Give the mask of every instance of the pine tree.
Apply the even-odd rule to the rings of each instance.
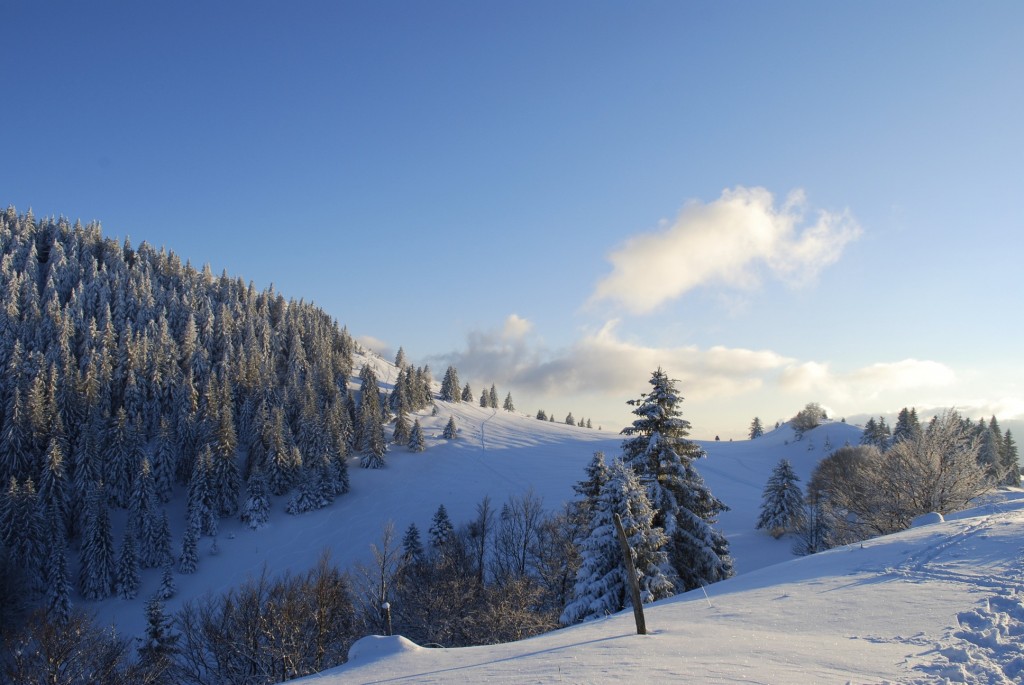
[[[764,431],[762,424],[759,417],[754,417],[749,430],[749,439],[753,440],[763,435]]]
[[[178,651],[177,644],[180,636],[173,632],[171,618],[166,615],[161,598],[156,594],[148,600],[145,607],[146,619],[146,633],[138,650],[138,662],[145,676],[145,682],[157,685],[174,682],[171,672],[174,658]]]
[[[430,542],[432,548],[439,551],[443,550],[446,546],[450,544],[454,538],[454,527],[443,504],[440,504],[432,519],[432,524],[429,530]]]
[[[442,437],[449,440],[455,440],[458,436],[458,430],[454,420],[454,417],[450,417],[449,421],[446,426],[442,433]]]
[[[572,412],[569,412],[565,419],[565,424],[571,426],[575,426],[576,424],[575,418],[573,416]]]
[[[426,449],[425,440],[418,419],[416,419],[411,430],[408,446],[409,450],[413,452],[422,452]]]
[[[490,397],[488,392],[485,388],[481,393],[479,401],[479,406],[483,408],[489,408],[490,404]]]
[[[1006,474],[1002,484],[1014,487],[1020,487],[1021,483],[1020,466],[1018,460],[1018,450],[1009,428],[1003,436],[1002,453],[1003,464]]]
[[[461,387],[457,372],[453,366],[449,366],[442,381],[440,392],[439,396],[441,400],[456,403],[461,401]]]
[[[493,409],[497,409],[498,405],[498,397],[496,389],[493,383],[488,394],[488,407]]]
[[[406,445],[409,441],[411,428],[409,424],[408,416],[403,408],[398,414],[392,434],[392,444]]]
[[[672,595],[674,591],[673,574],[666,551],[668,539],[661,528],[653,525],[655,514],[644,488],[633,471],[618,460],[608,469],[608,479],[601,488],[594,506],[587,533],[581,544],[583,562],[576,576],[572,598],[561,615],[560,622],[565,625],[603,616],[619,611],[629,604],[629,584],[613,518],[615,514],[619,514],[631,550],[641,590],[641,601],[646,603]]]
[[[731,577],[733,573],[732,561],[728,551],[728,543],[722,533],[712,527],[720,512],[727,510],[726,506],[714,496],[694,467],[693,461],[706,455],[698,445],[687,439],[690,423],[681,417],[681,399],[676,390],[675,384],[660,367],[653,373],[649,382],[653,389],[641,398],[629,402],[637,419],[621,432],[629,437],[622,444],[623,462],[635,471],[640,479],[647,484],[650,501],[656,511],[654,525],[663,528],[669,539],[668,553],[671,564],[678,574],[684,591]]]
[[[161,416],[152,466],[154,491],[161,502],[165,503],[169,502],[173,491],[175,462],[173,429],[170,422],[166,416]]]
[[[162,600],[166,600],[171,598],[176,594],[177,590],[174,580],[172,565],[168,562],[163,568],[161,578],[161,584],[156,596]]]
[[[198,561],[198,547],[199,529],[194,525],[188,523],[185,530],[182,541],[182,549],[179,559],[179,572],[182,574],[191,574],[196,572]]]
[[[539,409],[536,415],[536,419],[539,420],[543,421],[547,421],[548,417],[544,409]]]
[[[199,533],[211,536],[216,536],[218,527],[210,483],[210,449],[207,445],[196,461],[192,478],[189,483],[187,505],[189,525],[196,528]]]
[[[130,528],[125,531],[116,567],[115,582],[118,595],[124,599],[132,599],[137,595],[140,583],[138,558],[136,552],[135,538]]]
[[[157,499],[148,460],[144,458],[141,463],[139,472],[136,476],[129,504],[129,528],[137,538],[139,549],[138,560],[141,568],[152,568],[162,564],[160,519],[156,510]]]
[[[602,489],[609,479],[610,475],[609,469],[605,461],[605,454],[600,451],[595,451],[593,456],[585,471],[586,475],[585,479],[573,485],[573,489],[578,498],[573,502],[573,510],[581,516],[585,522],[589,522],[593,511],[597,505],[597,501]]]
[[[463,402],[473,402],[473,393],[469,383],[467,382],[463,389],[461,398]]]
[[[799,479],[788,460],[782,458],[773,470],[763,492],[763,500],[759,519],[755,528],[766,530],[775,538],[799,528],[803,524],[804,506],[802,491],[798,485]]]
[[[53,538],[46,564],[46,584],[45,609],[47,617],[57,625],[62,626],[66,624],[71,614],[71,586],[68,574],[64,534],[60,527],[54,519],[50,525]]]
[[[216,395],[219,406],[217,412],[217,421],[212,449],[210,453],[210,482],[211,510],[215,516],[224,517],[234,516],[238,511],[238,502],[241,490],[241,478],[236,458],[237,438],[234,425],[231,397],[226,379]]]
[[[257,465],[251,472],[247,485],[248,495],[241,514],[241,520],[247,523],[251,529],[256,530],[265,526],[269,518],[270,501],[268,496],[266,480],[261,469]]]
[[[87,519],[83,532],[80,560],[79,586],[83,597],[89,600],[104,599],[110,595],[114,580],[115,561],[109,514],[106,502],[106,495],[102,486],[93,486],[89,496]]]
[[[893,442],[900,442],[911,439],[915,439],[920,436],[922,430],[920,424],[915,408],[907,409],[905,406],[898,414],[897,421],[893,431]]]
[[[360,442],[359,447],[362,452],[360,463],[363,468],[379,469],[385,466],[384,456],[387,451],[387,442],[384,435],[383,417],[380,408],[377,379],[371,367],[364,366],[362,372],[362,380],[359,412]]]
[[[512,412],[516,410],[515,409],[511,394],[509,391],[504,401],[503,408],[506,411]]]

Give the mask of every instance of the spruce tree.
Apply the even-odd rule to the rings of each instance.
[[[454,527],[443,504],[441,504],[435,512],[432,519],[432,524],[429,530],[430,541],[431,547],[435,550],[440,551],[444,549],[451,543],[454,538]]]
[[[788,532],[798,529],[803,524],[804,504],[802,492],[798,484],[799,478],[794,471],[790,462],[786,459],[781,459],[773,470],[771,475],[764,488],[762,506],[756,528],[766,530],[776,539]]]
[[[488,407],[493,409],[497,409],[498,405],[498,395],[495,386],[492,384],[488,394]]]
[[[424,436],[420,425],[418,419],[416,419],[411,430],[408,446],[409,450],[413,452],[423,452],[426,448]]]
[[[473,393],[469,383],[467,382],[463,389],[461,398],[463,402],[473,402]]]
[[[646,603],[672,595],[674,591],[674,575],[666,551],[668,539],[662,529],[653,525],[655,514],[644,488],[633,471],[617,460],[608,469],[608,479],[602,486],[596,499],[585,537],[581,544],[582,564],[577,573],[571,600],[564,609],[559,622],[565,625],[604,616],[621,610],[630,603],[629,582],[613,518],[615,514],[619,514],[630,547],[641,590],[641,601]]]
[[[140,640],[141,644],[138,650],[138,661],[144,675],[145,682],[157,685],[174,682],[171,672],[175,655],[179,652],[177,644],[180,636],[173,631],[171,618],[165,614],[162,600],[157,594],[146,601],[145,609],[146,617],[146,627],[145,638]]]
[[[544,409],[539,409],[536,415],[536,419],[539,420],[543,421],[547,421],[548,417]]]
[[[575,426],[576,422],[572,412],[569,412],[565,419],[565,424],[571,426]]]
[[[116,566],[115,585],[119,596],[124,599],[132,599],[137,595],[140,584],[139,566],[134,536],[130,528],[126,528]]]
[[[762,424],[759,417],[754,417],[750,426],[749,433],[749,439],[753,440],[763,435],[764,431]]]
[[[503,408],[506,411],[513,412],[515,409],[511,394],[509,391],[504,401]]]
[[[257,465],[251,472],[247,485],[248,494],[241,513],[241,520],[254,530],[264,527],[269,519],[270,502],[268,494],[266,481],[261,468]]]
[[[481,393],[479,401],[479,406],[483,408],[488,408],[490,405],[489,393],[485,388]]]
[[[198,527],[189,522],[186,526],[182,541],[182,549],[179,559],[179,572],[182,574],[191,574],[196,572],[198,561],[198,547],[199,531]]]
[[[453,402],[461,402],[461,387],[457,372],[453,366],[449,366],[442,381],[439,398],[444,401]]]
[[[156,596],[163,600],[171,599],[176,594],[177,590],[174,580],[173,570],[169,561],[163,568],[161,578],[161,584]]]
[[[411,428],[409,424],[408,416],[403,408],[398,414],[392,434],[392,443],[402,445],[408,444],[410,435]]]
[[[210,482],[211,510],[215,516],[228,517],[236,515],[238,511],[238,502],[241,490],[241,478],[236,458],[237,437],[235,431],[231,397],[225,380],[223,385],[217,393],[219,405],[217,412],[217,421],[212,449],[210,453]]]
[[[56,525],[56,521],[51,521],[51,531],[53,537],[46,563],[46,592],[44,608],[48,619],[55,624],[61,626],[66,624],[71,614],[71,586],[68,573],[64,536],[63,531]]]
[[[449,421],[443,431],[442,437],[449,440],[455,440],[458,436],[458,430],[454,420],[454,417],[450,417]]]
[[[622,433],[630,437],[622,443],[623,462],[635,471],[642,482],[646,483],[650,500],[656,511],[654,525],[663,528],[669,539],[668,553],[671,564],[678,574],[684,591],[731,577],[734,571],[725,536],[713,526],[719,514],[728,508],[713,495],[693,465],[694,460],[707,456],[699,446],[685,437],[689,434],[690,423],[681,417],[681,399],[673,382],[660,367],[653,373],[649,382],[653,389],[639,399],[629,401],[637,418]]]
[[[1018,448],[1009,429],[1004,433],[1001,454],[1006,475],[1002,484],[1014,487],[1020,487],[1021,483],[1020,465],[1018,461]]]
[[[93,487],[89,495],[86,524],[83,530],[79,572],[79,586],[83,597],[89,600],[103,599],[110,596],[114,581],[115,557],[109,515],[106,502],[106,495],[102,486],[98,485]]]

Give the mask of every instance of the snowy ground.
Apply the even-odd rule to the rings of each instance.
[[[456,650],[423,650],[396,638],[360,641],[349,665],[322,682],[457,682],[557,683],[612,682],[645,676],[650,682],[718,682],[741,680],[766,683],[956,681],[960,672],[985,674],[967,682],[999,683],[1000,669],[1020,679],[1022,656],[1006,644],[1020,641],[1024,616],[1020,598],[1024,583],[1019,541],[1024,533],[1024,492],[1004,493],[1005,504],[967,517],[795,561],[789,539],[775,540],[754,528],[766,479],[780,458],[789,458],[804,484],[817,461],[837,447],[860,440],[860,428],[832,422],[815,429],[797,442],[788,426],[751,441],[701,443],[710,455],[697,465],[715,494],[732,508],[719,521],[730,542],[738,577],[700,592],[670,599],[647,610],[652,636],[635,637],[630,613],[513,644]],[[308,570],[326,548],[342,567],[370,560],[370,544],[379,544],[384,523],[392,520],[399,535],[413,521],[425,531],[437,506],[444,503],[454,523],[467,522],[481,498],[489,495],[494,506],[532,490],[553,510],[572,497],[572,488],[596,449],[615,458],[622,438],[616,430],[589,429],[539,421],[531,416],[481,408],[474,403],[439,404],[437,416],[417,415],[428,437],[428,451],[416,455],[399,446],[388,453],[386,470],[361,470],[355,457],[350,463],[352,490],[326,509],[293,517],[284,512],[286,497],[275,500],[270,526],[255,533],[236,520],[221,520],[217,554],[210,553],[211,539],[203,538],[198,574],[175,577],[180,592],[166,606],[173,612],[183,601],[225,591],[266,568],[270,575]],[[130,637],[143,631],[143,602],[160,585],[159,570],[146,571],[138,598],[83,605]],[[461,430],[459,440],[447,441],[439,436],[451,415]],[[172,530],[178,545],[183,515],[172,510]],[[388,364],[376,360],[379,378],[389,379]]]
[[[372,683],[462,684],[467,683],[743,682],[764,683],[1019,683],[1024,675],[1024,569],[1020,543],[1024,529],[1024,492],[1005,493],[1002,505],[964,513],[962,517],[746,573],[726,582],[647,606],[648,636],[636,636],[631,611],[516,643],[460,649],[422,649],[401,638],[368,637],[354,645],[347,665],[301,681],[321,685]]]

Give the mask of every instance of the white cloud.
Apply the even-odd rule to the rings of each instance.
[[[741,288],[751,288],[759,283],[759,269],[766,268],[776,277],[793,286],[810,283],[823,268],[837,261],[845,245],[862,234],[860,227],[848,212],[817,211],[814,224],[805,225],[806,200],[802,191],[792,191],[781,208],[775,208],[773,195],[764,188],[737,187],[723,192],[720,198],[707,204],[692,200],[683,208],[675,222],[656,231],[635,236],[608,256],[613,268],[611,273],[597,284],[589,302],[608,300],[619,303],[633,313],[648,313],[667,301],[676,298],[701,285],[715,283]]]
[[[362,346],[386,359],[393,359],[395,352],[387,342],[369,335],[358,336],[356,342]]]

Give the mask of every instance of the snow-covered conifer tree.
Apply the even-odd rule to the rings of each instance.
[[[116,566],[115,581],[118,595],[124,599],[132,599],[137,595],[140,584],[139,567],[134,535],[131,528],[126,528]]]
[[[464,387],[462,393],[462,402],[473,402],[473,393],[469,383],[467,382]]]
[[[504,401],[503,407],[505,411],[513,412],[515,409],[511,394],[509,391]]]
[[[764,431],[763,426],[759,417],[754,417],[751,423],[749,431],[749,439],[753,440],[763,435]]]
[[[497,409],[498,405],[498,395],[496,389],[496,387],[492,384],[488,394],[488,406],[493,409]]]
[[[241,513],[241,520],[247,523],[251,529],[256,530],[264,526],[269,519],[270,500],[268,494],[266,480],[261,469],[257,464],[250,474],[247,484],[248,495]]]
[[[101,485],[93,486],[89,496],[86,524],[83,530],[79,572],[79,587],[84,598],[91,600],[103,599],[109,596],[113,587],[115,562],[113,542],[105,492]]]
[[[660,367],[653,373],[649,382],[652,388],[646,395],[628,403],[636,407],[632,412],[639,418],[621,432],[630,437],[622,443],[623,460],[647,486],[650,500],[656,511],[654,525],[663,528],[669,539],[668,551],[671,564],[679,576],[683,591],[730,577],[734,572],[725,536],[713,527],[719,513],[728,508],[714,496],[691,462],[706,455],[697,444],[687,439],[690,423],[681,417],[681,399],[673,382]]]
[[[196,572],[198,561],[198,550],[199,528],[190,522],[186,526],[182,541],[182,549],[179,559],[179,572],[182,574],[191,574]]]
[[[674,591],[674,574],[665,550],[668,540],[662,529],[653,525],[655,513],[636,474],[620,461],[614,461],[608,471],[608,479],[600,490],[585,537],[581,544],[582,565],[577,574],[572,598],[561,615],[560,622],[565,625],[618,612],[629,604],[629,581],[613,518],[615,513],[619,515],[631,550],[641,590],[641,601],[646,603],[672,595]]]
[[[413,452],[423,452],[426,447],[422,429],[419,423],[418,419],[415,419],[410,433],[410,437],[408,445],[409,450]]]
[[[410,435],[411,428],[409,422],[408,416],[403,407],[398,413],[392,435],[392,443],[402,445],[408,444]]]
[[[764,488],[760,515],[756,528],[768,531],[773,537],[778,538],[788,532],[798,529],[803,524],[804,504],[802,492],[798,484],[799,478],[794,471],[790,462],[786,459],[780,459]]]
[[[170,676],[174,656],[178,650],[177,644],[180,636],[173,631],[171,618],[164,612],[163,603],[159,595],[155,595],[146,602],[145,610],[146,616],[146,633],[138,649],[139,665],[145,675],[145,682],[160,685],[173,682]]]
[[[449,440],[455,440],[458,436],[458,430],[454,420],[454,417],[450,417],[449,421],[443,431],[442,437]]]
[[[439,398],[444,401],[453,402],[461,402],[461,387],[457,372],[453,366],[449,366],[442,381]]]
[[[167,563],[163,568],[161,578],[161,584],[156,596],[163,600],[171,599],[176,594],[177,590],[174,580],[173,570],[171,564]]]
[[[432,523],[429,532],[431,546],[436,550],[441,550],[447,546],[452,540],[454,536],[454,527],[443,504],[441,503],[433,516]]]

